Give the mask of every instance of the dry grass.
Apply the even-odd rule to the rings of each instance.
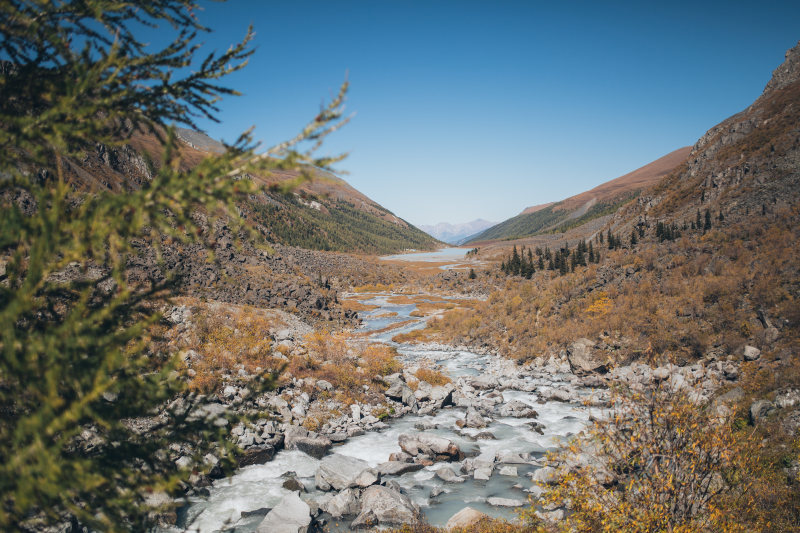
[[[450,378],[441,372],[437,370],[425,367],[420,367],[414,374],[420,381],[424,381],[434,386],[441,386],[453,382]]]

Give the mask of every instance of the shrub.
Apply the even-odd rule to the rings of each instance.
[[[684,392],[671,390],[666,384],[652,386],[642,393],[618,389],[613,396],[613,408],[607,417],[595,421],[585,437],[572,442],[568,450],[550,457],[567,465],[581,465],[562,468],[558,484],[548,487],[545,499],[551,505],[568,505],[569,511],[561,527],[565,531],[586,532],[715,531],[749,531],[741,517],[753,514],[752,483],[759,474],[756,458],[761,445],[747,433],[736,433],[727,420],[716,418],[709,410],[694,404]],[[574,462],[575,458],[588,453],[592,458],[592,463]]]

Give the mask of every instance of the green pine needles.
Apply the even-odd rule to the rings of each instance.
[[[237,93],[219,84],[220,79],[246,65],[252,32],[225,53],[198,60],[197,34],[208,31],[196,21],[194,1],[160,0],[146,2],[10,0],[0,5],[0,326],[0,531],[32,530],[71,520],[102,531],[140,530],[152,522],[160,493],[176,494],[192,472],[211,468],[200,459],[209,451],[229,462],[234,447],[225,439],[233,415],[204,407],[206,399],[188,393],[178,371],[178,354],[152,352],[150,340],[152,326],[162,320],[157,311],[177,280],[162,263],[159,275],[144,283],[128,281],[125,267],[144,247],[158,250],[164,241],[207,243],[216,218],[237,225],[235,201],[255,189],[247,175],[293,169],[308,178],[311,168],[328,168],[344,156],[318,158],[313,154],[325,137],[348,121],[342,114],[346,82],[337,97],[294,138],[257,155],[247,134],[220,156],[209,157],[188,170],[180,170],[180,150],[170,124],[194,125],[196,117],[213,118],[219,97]],[[119,194],[77,187],[70,182],[78,162],[98,146],[121,147],[137,131],[156,133],[164,144],[164,155],[142,187]],[[174,41],[154,53],[133,32],[144,24],[174,31]],[[194,464],[177,468],[166,449],[186,445],[194,451]],[[261,386],[270,387],[275,376],[262,375]]]

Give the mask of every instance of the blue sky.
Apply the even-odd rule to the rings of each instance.
[[[351,156],[339,165],[352,185],[413,224],[468,221],[479,217],[501,222],[527,206],[562,199],[633,170],[681,146],[690,145],[711,126],[746,107],[760,94],[774,69],[800,37],[800,2],[693,2],[689,3],[412,1],[408,0],[252,2],[234,0],[221,4],[206,1],[200,19],[215,31],[202,37],[208,48],[223,48],[241,38],[250,22],[256,27],[255,53],[246,69],[229,77],[226,83],[245,94],[221,102],[220,124],[200,123],[212,137],[233,141],[243,130],[255,125],[256,138],[269,145],[294,135],[336,91],[346,75],[352,84],[347,106],[356,118],[322,147],[325,153],[351,152]]]

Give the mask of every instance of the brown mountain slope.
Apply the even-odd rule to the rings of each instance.
[[[570,210],[577,209],[592,201],[611,200],[627,192],[642,189],[654,184],[686,160],[691,151],[691,147],[683,147],[629,173],[604,183],[590,190],[571,197],[558,203],[557,210]],[[554,204],[552,202],[526,208],[521,214],[533,213]]]
[[[602,184],[592,189],[569,198],[559,203],[557,209],[571,210],[580,208],[589,202],[608,201],[618,197],[628,192],[643,189],[656,183],[686,160],[691,151],[691,147],[682,147],[652,162],[629,173]]]
[[[394,253],[407,249],[432,249],[440,243],[362,194],[342,179],[328,172],[315,170],[311,181],[302,182],[289,194],[282,193],[277,186],[288,181],[297,181],[298,172],[279,171],[263,176],[252,175],[248,177],[262,187],[261,191],[240,205],[242,215],[256,226],[269,242],[312,249],[376,254]],[[151,180],[162,159],[162,144],[157,135],[136,131],[131,134],[124,145],[112,147],[97,144],[81,161],[67,161],[67,172],[73,184],[83,190],[108,190],[120,193],[140,187]],[[180,141],[180,164],[183,169],[190,169],[207,157],[214,157],[224,146],[201,133],[182,129],[177,131]]]
[[[560,233],[615,212],[622,204],[631,199],[641,190],[656,183],[685,160],[690,151],[689,146],[674,151],[636,170],[602,184],[592,189],[556,203],[542,204],[526,208],[522,213],[490,228],[473,238],[470,243],[492,244],[496,245],[498,241],[505,241],[526,238],[547,233]]]

